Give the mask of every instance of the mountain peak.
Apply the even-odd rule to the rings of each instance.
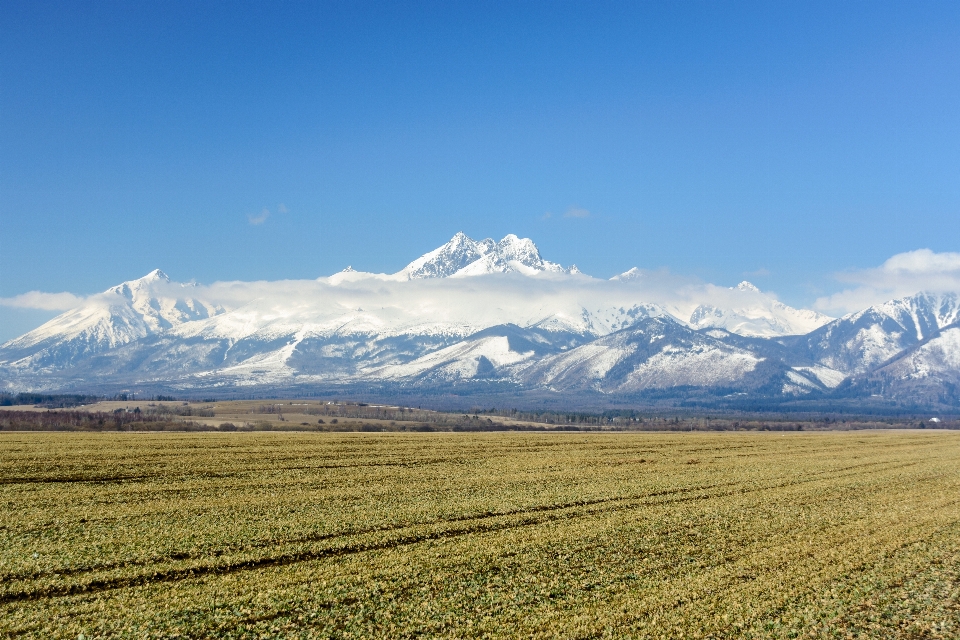
[[[146,275],[138,280],[146,282],[151,281],[162,281],[169,282],[170,280],[169,276],[159,269],[154,269]]]
[[[641,278],[643,276],[643,272],[637,267],[632,267],[632,268],[620,274],[614,276],[609,279],[615,281],[625,281],[637,279]]]
[[[744,280],[734,288],[739,291],[747,291],[759,293],[761,292],[760,289],[748,281]]]
[[[130,299],[147,297],[148,298],[152,296],[152,285],[171,282],[169,276],[159,269],[155,269],[144,276],[138,279],[127,281],[109,288],[104,293],[110,293],[122,295]]]
[[[487,241],[479,243],[471,239],[462,232],[458,232],[451,240],[408,264],[400,273],[411,279],[446,277],[453,275],[458,271],[479,259],[487,253],[488,248]]]
[[[450,241],[412,262],[396,275],[411,279],[461,277],[498,273],[518,272],[530,275],[541,272],[567,272],[558,264],[543,260],[534,242],[528,238],[521,238],[514,234],[507,234],[498,243],[490,238],[479,241],[474,240],[462,232],[457,232]]]

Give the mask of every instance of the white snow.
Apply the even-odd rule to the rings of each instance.
[[[758,293],[760,293],[760,289],[751,283],[747,281],[742,281],[736,286],[736,290],[743,291],[748,291]]]
[[[720,296],[719,304],[701,304],[694,309],[687,319],[690,326],[700,329],[705,328],[720,328],[741,335],[755,337],[767,337],[787,335],[804,335],[834,320],[829,317],[814,311],[794,308],[764,294],[748,283],[742,283],[732,290],[739,297]]]
[[[530,358],[534,352],[518,353],[510,350],[508,338],[497,336],[464,343],[459,343],[426,355],[409,363],[389,366],[369,371],[365,377],[392,379],[413,377],[435,369],[441,377],[452,380],[474,377],[477,373],[480,356],[486,357],[495,368],[517,363]]]
[[[199,299],[197,287],[174,283],[160,270],[154,270],[142,278],[122,283],[96,295],[86,298],[79,307],[69,310],[34,330],[1,346],[5,351],[20,352],[34,348],[38,352],[19,361],[22,367],[33,361],[43,359],[45,354],[68,343],[75,354],[89,354],[113,348],[190,323],[208,318],[224,312],[224,307],[217,303]]]
[[[411,279],[446,277],[470,277],[496,273],[506,273],[515,272],[527,275],[534,275],[541,272],[566,273],[580,273],[578,269],[565,270],[558,264],[543,260],[535,244],[528,238],[520,238],[513,234],[508,234],[498,243],[489,238],[481,241],[475,241],[459,231],[448,243],[416,259],[395,275]]]
[[[664,388],[681,385],[708,386],[734,383],[753,370],[761,360],[752,354],[741,352],[732,353],[705,346],[697,346],[691,349],[666,349],[652,357],[640,365],[630,374],[628,382],[622,385],[619,390],[628,391],[652,388]]]
[[[801,367],[794,367],[795,371],[805,372],[815,377],[820,383],[829,388],[835,388],[848,377],[843,372],[823,366],[803,366]]]
[[[954,380],[960,377],[960,328],[954,327],[945,330],[904,357],[884,369],[892,370],[898,373],[900,377],[916,379],[935,377],[946,377]]]

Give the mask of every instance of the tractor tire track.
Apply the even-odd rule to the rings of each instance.
[[[211,575],[219,575],[392,549],[432,541],[516,529],[569,519],[595,516],[646,507],[714,499],[786,488],[827,479],[837,479],[854,474],[837,474],[835,469],[801,479],[757,487],[693,496],[689,494],[718,488],[736,486],[740,483],[722,483],[697,487],[686,487],[632,496],[579,501],[557,505],[546,505],[501,513],[479,514],[437,520],[430,522],[370,528],[366,530],[326,534],[279,542],[285,546],[318,542],[423,527],[433,527],[464,522],[474,522],[475,526],[456,527],[437,531],[396,536],[387,540],[342,545],[309,551],[300,551],[219,564],[208,564],[195,567],[160,570],[140,575],[97,579],[83,583],[9,592],[0,594],[0,604],[85,594],[162,582],[172,582]],[[93,571],[107,571],[133,566],[144,566],[152,561],[147,560],[136,563],[118,563],[112,566],[94,568]],[[875,471],[885,471],[913,466],[918,463],[912,462],[883,468]],[[882,463],[867,463],[845,467],[838,471],[848,471]],[[183,553],[159,559],[179,560],[196,558]],[[84,568],[77,568],[69,573],[62,571],[54,572],[60,575],[90,573]],[[243,548],[252,549],[276,546],[276,541]],[[510,518],[510,522],[483,522],[493,518]],[[23,577],[0,576],[4,582]],[[674,499],[654,500],[666,496],[678,496]],[[567,513],[578,508],[580,513]],[[210,552],[199,557],[210,557]]]

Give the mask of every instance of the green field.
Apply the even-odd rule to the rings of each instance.
[[[960,434],[948,432],[858,432],[836,433],[477,433],[190,433],[0,433],[0,635],[7,637],[558,637],[960,637]]]

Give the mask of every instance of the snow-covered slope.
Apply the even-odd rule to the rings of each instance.
[[[221,305],[200,301],[190,295],[195,287],[172,283],[163,271],[155,270],[142,278],[126,282],[87,298],[81,306],[66,312],[25,335],[6,343],[0,347],[0,363],[19,368],[54,369],[68,367],[79,359],[104,352],[137,340],[169,330],[190,322],[208,318],[224,311]]]
[[[675,318],[695,329],[719,328],[744,336],[759,337],[770,337],[806,334],[830,322],[833,318],[812,310],[793,308],[781,302],[774,296],[761,290],[751,283],[744,281],[734,287],[727,288],[710,285],[692,286],[677,279],[674,289],[670,291],[657,291],[656,283],[670,276],[661,272],[647,272],[635,267],[610,279],[613,283],[643,291],[660,304]]]
[[[487,274],[516,272],[531,275],[541,272],[562,273],[580,273],[574,266],[565,270],[558,264],[543,260],[536,246],[530,239],[508,234],[498,243],[489,238],[477,242],[459,231],[449,242],[412,262],[395,275],[411,279],[425,278],[478,276]]]
[[[862,374],[882,364],[948,325],[960,319],[960,298],[954,293],[935,294],[931,293],[919,293],[912,296],[886,302],[846,316],[829,323],[805,336],[796,343],[798,351],[818,364],[846,374]]]
[[[603,337],[565,353],[543,359],[521,374],[526,383],[558,390],[592,389],[606,393],[627,393],[684,386],[695,387],[730,386],[741,384],[763,359],[750,351],[729,345],[711,336],[690,330],[669,317],[660,316],[643,320],[630,327]]]
[[[894,361],[878,370],[881,374],[888,374],[899,380],[917,380],[935,378],[947,380],[955,384],[960,380],[960,326],[954,325],[945,329],[906,353],[898,357]]]
[[[945,405],[960,406],[960,323],[955,323],[929,335],[913,347],[907,349],[887,363],[864,376],[854,380],[852,387],[855,392],[911,405]]]
[[[830,322],[832,318],[811,310],[799,310],[788,306],[764,294],[751,283],[743,281],[734,290],[739,293],[739,300],[725,307],[719,307],[713,304],[703,304],[698,306],[690,316],[688,321],[691,326],[697,328],[722,328],[739,335],[765,337],[806,334]]]
[[[411,279],[422,278],[448,277],[480,259],[495,247],[494,240],[488,239],[478,243],[459,231],[449,242],[415,260],[408,265],[399,273]]]
[[[524,328],[511,324],[488,327],[446,348],[431,352],[408,363],[394,365],[366,371],[365,378],[394,380],[405,382],[454,382],[471,379],[516,379],[515,373],[525,365],[551,354],[563,352],[576,347],[587,341],[582,334],[534,327]]]

